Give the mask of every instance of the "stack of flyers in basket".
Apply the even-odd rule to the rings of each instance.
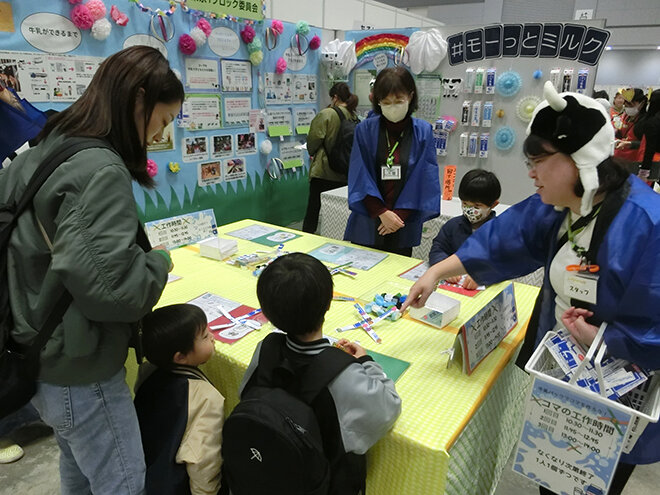
[[[606,394],[609,399],[615,400],[644,383],[648,378],[649,374],[633,363],[609,356],[602,360],[601,367]],[[586,353],[575,341],[567,330],[561,329],[544,343],[548,350],[554,358],[560,368],[547,373],[564,381],[569,381],[584,358]],[[587,363],[576,383],[579,386],[600,394],[600,389],[597,372],[592,363]]]

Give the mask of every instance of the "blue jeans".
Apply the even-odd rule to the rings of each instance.
[[[61,495],[80,495],[93,493],[97,495],[138,495],[144,493],[145,473],[145,464],[140,432],[136,414],[129,389],[125,381],[125,370],[123,369],[111,378],[103,382],[77,386],[60,386],[39,382],[37,392],[32,401],[44,422],[53,428],[60,450]]]

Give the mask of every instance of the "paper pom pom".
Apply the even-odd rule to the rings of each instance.
[[[262,50],[262,43],[260,39],[259,38],[255,38],[252,42],[247,45],[248,52],[251,53]]]
[[[246,25],[244,29],[240,32],[242,40],[247,44],[251,43],[253,41],[256,34],[254,29],[250,26]]]
[[[249,58],[252,65],[255,66],[259,65],[263,60],[264,56],[262,51],[260,50],[255,52],[250,53]]]
[[[86,30],[90,29],[93,25],[94,21],[90,12],[86,5],[76,5],[71,11],[71,19],[75,26],[82,30]]]
[[[180,170],[180,164],[177,162],[169,162],[168,167],[170,171],[171,172],[175,174],[179,172]]]
[[[309,44],[309,48],[312,50],[316,50],[320,47],[321,43],[321,38],[317,35],[316,35],[310,40]]]
[[[200,18],[195,26],[199,28],[205,33],[206,37],[210,36],[211,32],[212,32],[212,28],[210,24],[206,19],[202,18]]]
[[[111,23],[105,18],[102,18],[95,21],[91,29],[91,34],[94,39],[101,41],[105,40],[109,36],[112,29]]]
[[[117,24],[121,26],[126,26],[129,20],[126,14],[122,13],[114,4],[111,8],[111,17],[113,21]]]
[[[102,0],[88,0],[85,4],[89,11],[93,19],[96,21],[105,17],[106,13],[106,8]]]
[[[190,32],[190,35],[193,39],[197,47],[198,48],[202,46],[206,43],[207,39],[207,35],[205,34],[203,30],[198,27],[194,27]]]
[[[306,35],[310,32],[310,28],[308,23],[306,21],[302,20],[296,24],[296,33],[300,35]]]
[[[182,53],[186,55],[191,55],[195,52],[197,47],[194,39],[188,34],[182,34],[179,39],[179,48]]]
[[[259,148],[261,153],[265,155],[266,155],[270,154],[273,148],[272,142],[270,140],[266,139],[261,143]]]
[[[286,60],[282,57],[281,57],[277,60],[276,67],[276,73],[281,74],[285,72],[287,68],[287,64]]]
[[[155,161],[151,160],[152,159],[147,159],[147,161],[146,170],[149,176],[153,178],[153,177],[157,175],[158,171],[158,166]]]
[[[68,0],[70,4],[74,5],[82,2],[82,0]]]
[[[502,96],[507,97],[511,97],[516,95],[520,90],[522,85],[522,81],[521,77],[517,72],[513,71],[506,71],[500,75],[496,83],[496,89],[498,93]]]
[[[533,77],[535,79],[541,79],[543,76],[543,72],[540,70],[536,70],[535,72],[534,70]]]
[[[534,96],[530,95],[522,98],[518,101],[516,109],[517,116],[524,122],[530,122],[535,108],[541,103],[541,98]]]
[[[273,20],[271,23],[271,28],[276,32],[279,34],[283,34],[284,28],[283,23],[279,20]]]
[[[495,144],[498,150],[504,151],[508,150],[512,148],[515,142],[515,134],[513,130],[509,127],[506,126],[499,128],[495,135]]]

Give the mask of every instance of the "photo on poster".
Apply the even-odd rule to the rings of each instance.
[[[0,59],[0,85],[10,88],[17,92],[21,92],[21,85],[18,76],[18,66],[15,59]]]
[[[184,162],[193,162],[208,159],[208,153],[207,138],[205,137],[189,137],[183,138],[182,153],[182,158]]]
[[[244,179],[247,177],[245,158],[231,158],[233,159],[223,160],[224,178],[226,182]]]
[[[256,137],[255,133],[247,133],[245,134],[237,134],[237,146],[236,155],[247,155],[256,153]]]
[[[198,185],[202,187],[215,184],[222,182],[222,169],[220,161],[214,161],[212,162],[206,162],[198,164]]]
[[[147,152],[154,152],[174,150],[175,149],[174,136],[174,124],[172,120],[164,129],[163,128],[162,137],[159,141],[155,141],[151,144],[147,146]]]
[[[215,159],[220,158],[231,156],[233,155],[233,136],[229,134],[230,135],[216,135],[212,136],[212,145],[211,158]]]
[[[249,125],[249,129],[251,133],[260,132],[266,132],[266,123],[265,112],[260,109],[256,110],[250,110],[249,114],[249,118],[250,122]]]

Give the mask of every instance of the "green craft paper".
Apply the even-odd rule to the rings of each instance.
[[[307,135],[309,133],[310,127],[311,126],[297,126],[296,129],[296,133],[299,134],[303,134]]]
[[[366,350],[367,354],[373,358],[383,369],[387,376],[395,382],[396,382],[405,371],[409,367],[411,363],[389,356],[375,352],[376,351]]]
[[[268,132],[269,136],[273,137],[284,136],[288,136],[292,135],[290,127],[286,125],[278,125],[274,126],[268,126]]]
[[[302,167],[303,163],[304,162],[300,159],[294,159],[290,160],[282,161],[283,165],[284,170],[285,169],[289,169],[298,167]]]

